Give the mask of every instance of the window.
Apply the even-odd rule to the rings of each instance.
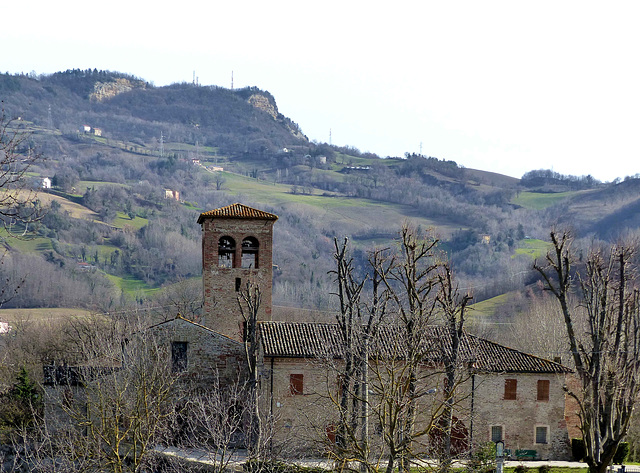
[[[550,381],[548,380],[538,380],[537,383],[537,400],[540,401],[549,401],[549,395]]]
[[[293,395],[302,395],[304,391],[303,390],[303,384],[304,386],[303,378],[303,374],[290,374],[290,393]]]
[[[538,444],[547,444],[548,442],[548,427],[546,426],[536,426],[535,431],[535,443]]]
[[[248,237],[242,240],[241,268],[258,268],[258,255],[259,243],[257,239],[253,237]]]
[[[336,442],[336,433],[337,429],[335,425],[334,424],[330,424],[326,426],[326,432],[327,438],[330,444],[335,444]]]
[[[187,370],[187,342],[172,342],[172,349],[171,353],[172,359],[172,371],[175,373],[183,372]]]
[[[219,266],[228,268],[235,267],[235,240],[228,236],[224,236],[219,239],[218,248],[218,254]]]
[[[495,443],[503,440],[503,426],[499,425],[493,425],[495,426],[491,426],[491,441]]]
[[[504,396],[504,400],[516,400],[517,398],[517,380],[515,379],[506,379],[505,382]]]
[[[241,278],[235,278],[235,292],[239,292],[241,289],[241,285],[242,283]]]

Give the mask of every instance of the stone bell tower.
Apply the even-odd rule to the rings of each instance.
[[[273,226],[278,216],[237,203],[202,213],[197,220],[202,227],[203,286],[204,302],[204,325],[233,339],[241,341],[243,332],[243,321],[238,304],[238,292],[246,289],[247,281],[257,285],[261,292],[261,302],[257,320],[271,320],[272,304],[272,252]]]

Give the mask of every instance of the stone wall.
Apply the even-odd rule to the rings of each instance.
[[[167,363],[171,365],[171,342],[187,342],[187,359],[185,377],[198,377],[204,379],[209,379],[215,375],[234,383],[238,378],[239,374],[244,368],[244,347],[241,343],[198,324],[179,317],[151,328],[161,341],[167,344]]]
[[[563,389],[564,375],[531,374],[521,373],[512,374],[482,373],[467,377],[457,390],[454,414],[475,446],[491,441],[491,426],[502,425],[505,448],[511,449],[514,456],[517,449],[535,449],[541,459],[563,460],[570,459],[569,439],[564,414],[565,395]],[[272,413],[276,421],[276,442],[286,444],[298,451],[321,451],[326,444],[326,428],[337,421],[337,372],[317,360],[278,358],[266,358],[262,372],[262,413]],[[423,382],[433,383],[435,393],[421,397],[418,408],[423,421],[430,417],[429,411],[442,405],[442,388],[443,373],[421,374]],[[513,401],[504,400],[504,379],[517,379],[517,399]],[[537,383],[539,379],[550,380],[549,401],[537,401]],[[303,374],[304,388],[303,393],[291,393],[290,374]],[[536,427],[547,427],[547,444],[536,444],[535,433]],[[371,441],[375,444],[381,442],[376,433],[375,419],[371,418]]]
[[[565,395],[563,388],[565,382],[564,375],[514,373],[492,374],[475,374],[474,407],[473,411],[474,425],[474,443],[481,444],[491,440],[491,426],[502,426],[505,448],[512,450],[513,455],[517,449],[536,450],[541,459],[563,460],[570,459],[569,439],[564,415]],[[549,401],[537,401],[537,380],[549,380]],[[517,380],[516,400],[504,400],[506,378]],[[547,444],[536,443],[536,427],[547,427]]]

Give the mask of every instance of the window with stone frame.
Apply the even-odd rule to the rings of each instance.
[[[504,395],[503,400],[517,400],[517,379],[505,379],[504,391]]]
[[[503,437],[503,426],[501,425],[494,425],[490,427],[490,429],[491,441],[495,443],[504,440]]]
[[[550,384],[550,380],[537,380],[537,401],[549,401]]]
[[[535,429],[535,443],[538,444],[547,444],[548,442],[548,430],[549,430],[548,426],[536,426]]]
[[[290,391],[291,395],[302,395],[304,392],[304,378],[303,374],[299,373],[291,373],[290,376]]]

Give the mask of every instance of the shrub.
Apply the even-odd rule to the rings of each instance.
[[[583,461],[586,455],[586,450],[584,440],[575,438],[570,441],[571,443],[572,455],[575,461]],[[623,464],[626,460],[628,456],[630,451],[630,445],[626,442],[621,442],[618,447],[616,453],[613,458],[612,461],[613,464]]]
[[[585,445],[583,439],[573,438],[571,441],[572,456],[575,461],[581,461],[585,458],[586,454],[586,450]]]
[[[495,471],[496,451],[496,444],[492,442],[488,442],[487,444],[481,445],[471,452],[471,455],[467,464],[467,471],[477,473],[486,473]]]
[[[630,446],[628,442],[621,442],[618,446],[616,453],[613,458],[612,463],[615,464],[623,464],[626,460],[629,454]]]
[[[542,465],[538,467],[538,472],[541,473],[550,473],[551,467],[548,465]]]
[[[514,473],[527,473],[529,469],[529,468],[523,465],[519,465],[514,468]]]
[[[263,460],[250,460],[244,464],[243,470],[248,473],[326,473],[325,469],[317,467],[305,467],[293,464],[289,464],[281,461]]]

